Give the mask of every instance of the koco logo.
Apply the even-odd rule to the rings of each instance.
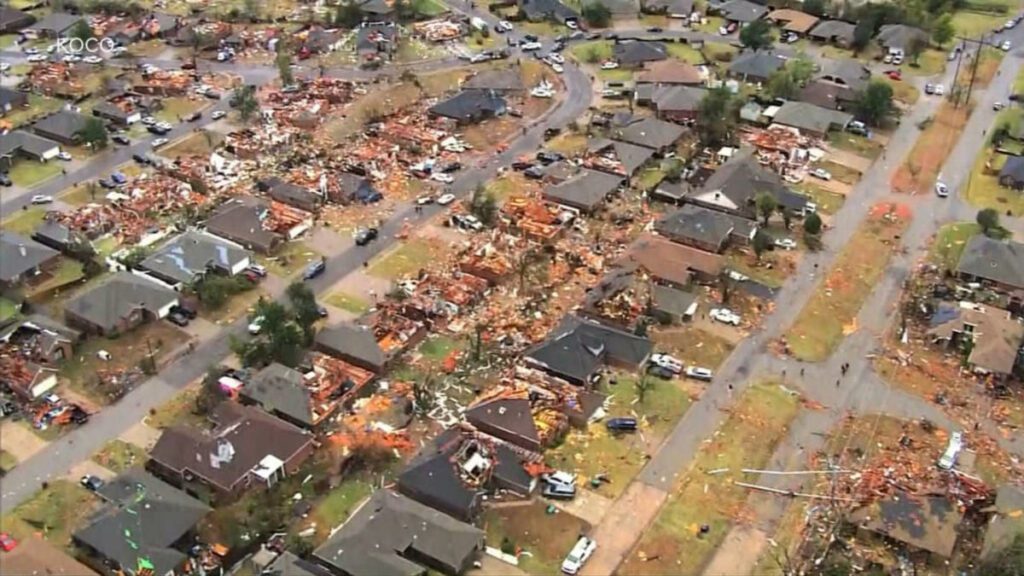
[[[93,38],[83,39],[75,37],[67,38],[61,37],[57,43],[57,51],[64,53],[96,53],[101,51],[106,52],[111,52],[116,48],[116,44],[111,38]]]

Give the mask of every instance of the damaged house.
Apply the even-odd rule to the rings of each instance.
[[[927,334],[933,341],[966,353],[966,361],[974,371],[1004,377],[1014,373],[1017,368],[1021,345],[1024,341],[1024,325],[1005,310],[971,302],[942,302],[931,319]]]
[[[603,367],[612,366],[636,371],[646,362],[653,349],[653,343],[649,340],[624,331],[568,314],[544,341],[527,351],[524,358],[527,364],[578,385],[586,385]]]
[[[582,169],[571,178],[559,184],[546,187],[543,193],[544,199],[562,205],[577,209],[585,213],[590,214],[602,208],[609,197],[617,192],[624,181],[623,177],[594,170]]]
[[[915,552],[933,555],[940,559],[947,559],[952,556],[958,539],[958,527],[964,518],[962,512],[944,496],[920,496],[898,491],[897,494],[855,510],[850,515],[848,521],[862,531],[877,535],[905,546]]]
[[[714,172],[700,188],[687,191],[685,195],[686,201],[711,209],[717,210],[752,220],[757,219],[756,198],[759,194],[767,193],[773,196],[780,208],[795,214],[802,214],[810,201],[805,195],[791,191],[778,174],[760,165],[752,153],[751,149],[744,149],[739,153],[734,155]]]
[[[382,373],[392,358],[384,353],[373,331],[361,326],[350,324],[339,324],[318,331],[314,340],[314,349],[320,351],[377,374]]]
[[[957,264],[956,272],[960,279],[969,282],[980,282],[997,290],[1009,294],[1024,290],[1024,244],[1013,241],[1003,241],[990,238],[983,234],[977,234],[968,241]],[[1017,299],[1011,299],[1012,304]]]
[[[270,204],[258,198],[244,196],[234,198],[221,204],[205,222],[205,229],[212,234],[236,243],[248,249],[264,254],[271,254],[286,238],[286,234],[277,231],[273,225]],[[291,230],[286,231],[288,239],[297,236],[313,224],[310,214],[307,219],[297,221]]]
[[[432,116],[452,119],[460,124],[477,123],[487,119],[504,115],[507,111],[507,101],[494,90],[477,90],[464,90],[450,98],[434,105],[427,112]]]
[[[716,282],[725,265],[721,255],[677,243],[652,234],[645,234],[633,243],[627,252],[615,265],[630,270],[641,269],[661,283],[682,288],[696,282],[707,284]]]
[[[256,187],[276,201],[309,212],[316,212],[324,200],[322,196],[311,189],[288,182],[276,176],[261,180]]]
[[[252,263],[251,254],[240,246],[231,242],[203,232],[195,231],[188,231],[166,243],[141,262],[140,268],[149,274],[169,284],[177,286],[191,286],[200,281],[209,273],[233,276],[242,272]]]
[[[82,336],[80,332],[46,316],[39,314],[32,314],[11,324],[0,331],[0,343],[7,344],[17,349],[19,353],[30,361],[44,365],[55,365],[64,360],[71,357]]]
[[[619,141],[611,140],[604,138],[593,138],[587,141],[587,153],[584,159],[584,165],[589,168],[628,178],[630,177],[654,155],[654,151],[646,147]]]
[[[509,395],[500,395],[496,397],[483,399],[467,409],[465,413],[465,420],[478,431],[532,452],[539,452],[557,442],[568,429],[568,418],[554,406],[534,402],[535,398],[526,391]]]

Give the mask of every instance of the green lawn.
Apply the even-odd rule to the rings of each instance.
[[[837,212],[845,202],[845,197],[841,194],[833,192],[811,182],[806,181],[796,186],[799,191],[805,193],[817,206],[817,211],[822,214],[833,214]]]
[[[655,342],[657,350],[670,353],[688,366],[693,365],[704,367],[714,370],[718,368],[732,352],[734,347],[728,340],[704,330],[688,325],[674,327],[654,328],[649,336]]]
[[[439,362],[443,360],[453,351],[461,347],[465,344],[464,340],[460,340],[447,336],[436,336],[427,338],[420,346],[418,350],[428,361]]]
[[[917,102],[921,94],[919,90],[910,82],[906,80],[894,80],[886,76],[881,76],[878,79],[892,87],[893,91],[893,98],[898,102],[911,106]]]
[[[331,293],[323,299],[326,304],[359,315],[367,311],[372,304],[361,297],[340,291]]]
[[[1,297],[0,298],[0,324],[15,316],[19,311],[19,305],[11,300]]]
[[[31,295],[41,293],[47,291],[76,282],[84,277],[84,265],[80,261],[61,255],[59,264],[50,277],[38,284],[30,287],[26,289],[26,295]]]
[[[633,80],[633,70],[619,68],[618,69],[606,70],[597,70],[597,76],[601,81],[608,82],[628,82]]]
[[[673,57],[684,61],[694,65],[700,65],[705,63],[704,55],[700,51],[685,43],[666,43],[668,53]]]
[[[586,151],[587,145],[587,138],[584,134],[567,133],[554,138],[545,145],[545,149],[558,152],[564,155],[572,157],[581,154]]]
[[[952,21],[954,28],[958,35],[975,38],[983,34],[989,33],[994,29],[1003,25],[1010,16],[1006,14],[1003,15],[975,12],[968,10],[962,10],[954,13]]]
[[[1014,216],[1024,215],[1024,195],[1014,190],[1000,186],[997,176],[1007,157],[1005,155],[993,153],[989,148],[979,154],[967,186],[965,196],[969,203],[978,208],[993,208],[1003,214],[1008,211]]]
[[[854,185],[861,179],[861,173],[856,170],[839,163],[828,160],[812,164],[811,168],[821,168],[829,172],[835,180],[850,185]]]
[[[28,207],[16,215],[7,219],[2,222],[2,229],[6,231],[13,232],[24,236],[29,237],[42,222],[46,213],[46,209],[39,207]]]
[[[570,49],[570,54],[577,58],[582,63],[596,64],[612,58],[613,54],[613,42],[609,40],[594,40],[573,45]]]
[[[13,127],[19,127],[56,111],[60,109],[63,103],[60,99],[39,95],[33,93],[28,96],[28,106],[21,108],[14,109],[3,117],[4,121],[10,122]]]
[[[18,36],[17,34],[4,34],[0,36],[0,49],[6,49],[13,45],[16,40]]]
[[[967,241],[972,237],[980,232],[980,226],[973,222],[962,222],[945,225],[938,231],[930,253],[931,261],[949,270],[954,270]]]
[[[851,152],[867,158],[874,159],[878,157],[884,148],[882,144],[877,141],[858,135],[846,132],[838,132],[834,131],[829,133],[828,138],[829,144],[837,149]]]
[[[321,258],[321,254],[314,250],[305,241],[292,241],[285,243],[273,256],[258,256],[257,259],[259,263],[267,268],[269,272],[283,278],[289,278],[305,268],[310,263]]]
[[[436,0],[415,0],[410,4],[414,12],[428,18],[439,15],[448,11],[447,7]]]
[[[349,478],[332,490],[315,505],[311,515],[315,519],[317,526],[317,532],[326,537],[332,529],[344,523],[352,512],[373,492],[373,486],[371,482],[361,478]]]
[[[66,546],[70,541],[70,535],[87,520],[92,509],[98,505],[99,500],[75,481],[58,480],[50,482],[46,489],[42,489],[31,498],[0,518],[0,525],[16,539],[24,539],[40,532],[44,533],[48,541],[60,548]]]
[[[405,242],[398,248],[375,260],[369,267],[369,274],[376,276],[391,279],[397,279],[414,274],[435,258],[434,246],[424,241],[414,239]]]
[[[18,465],[18,459],[8,452],[0,450],[0,473],[4,473],[8,472]]]
[[[1018,74],[1014,81],[1013,88],[1013,93],[1024,93],[1024,68]]]
[[[121,473],[131,468],[142,466],[147,459],[146,451],[134,444],[119,439],[115,439],[110,441],[98,452],[91,457],[93,461],[117,474]]]
[[[924,76],[931,76],[941,74],[945,69],[948,53],[944,51],[930,48],[921,53],[918,59],[917,66],[911,66],[908,62],[901,67],[905,73]]]
[[[646,191],[654,189],[665,177],[665,173],[660,166],[655,167],[649,167],[643,168],[633,181],[633,187],[639,190]]]
[[[728,62],[732,60],[739,51],[739,49],[732,45],[715,42],[705,44],[702,50],[707,61],[712,62]]]
[[[195,100],[185,97],[164,98],[162,101],[163,108],[154,115],[157,119],[173,123],[179,123],[183,121],[186,116],[204,107],[206,102]]]
[[[686,474],[682,477],[649,529],[643,535],[635,548],[646,556],[646,562],[631,554],[617,572],[624,576],[644,574],[698,574],[733,526],[737,511],[742,509],[749,494],[748,490],[734,485],[734,481],[756,481],[756,477],[742,474],[740,468],[758,468],[766,464],[799,409],[799,400],[773,383],[757,383],[745,391],[711,441],[702,445]],[[710,525],[710,531],[704,535],[699,534],[699,525]],[[707,471],[729,469],[724,473],[708,476]]]
[[[519,558],[518,569],[532,576],[550,576],[560,573],[560,565],[577,540],[580,534],[589,532],[590,525],[573,515],[563,512],[549,514],[546,510],[547,504],[539,499],[527,505],[496,508],[488,508],[481,518],[488,546],[499,548],[506,539],[515,547],[525,552]]]
[[[15,161],[9,172],[9,176],[14,184],[14,185],[29,188],[33,187],[49,179],[61,174],[62,164],[57,160],[46,162],[40,162],[22,158]]]
[[[706,18],[706,22],[702,24],[699,24],[694,28],[699,31],[711,34],[718,34],[720,29],[724,23],[724,19],[718,16],[710,16]]]
[[[120,243],[116,236],[110,235],[93,242],[93,246],[99,256],[104,257],[111,255],[119,249]]]
[[[162,429],[176,425],[193,426],[202,426],[207,422],[205,418],[194,412],[195,403],[199,390],[197,386],[190,386],[165,403],[152,414],[144,419],[145,424],[154,429]]]

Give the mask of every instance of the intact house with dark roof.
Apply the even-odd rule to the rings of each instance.
[[[276,250],[285,240],[284,236],[266,227],[270,209],[267,203],[255,197],[236,197],[221,204],[205,222],[204,227],[210,233],[234,242],[250,250],[264,254],[269,254]]]
[[[638,87],[636,97],[638,103],[647,103],[655,112],[658,119],[679,123],[692,123],[698,118],[701,103],[707,94],[707,90],[692,86],[670,85],[672,86],[659,86],[648,92],[643,85]]]
[[[161,319],[167,316],[172,308],[179,304],[179,295],[173,289],[157,280],[144,275],[127,272],[118,272],[104,282],[83,293],[78,294],[64,304],[65,318],[69,325],[88,333],[109,336],[125,333],[146,322]]]
[[[744,82],[765,83],[777,71],[783,68],[788,59],[772,50],[744,50],[732,60],[728,68],[728,75]]]
[[[147,467],[160,477],[190,493],[196,493],[206,489],[212,491],[218,501],[231,501],[255,486],[269,487],[284,477],[295,473],[314,450],[314,438],[310,433],[254,407],[226,401],[219,404],[212,418],[217,426],[209,431],[179,425],[165,429],[160,438],[151,450]]]
[[[716,282],[725,265],[724,258],[720,255],[677,243],[652,234],[644,234],[630,246],[626,253],[613,265],[630,270],[642,270],[660,283],[681,288],[685,288],[694,283],[710,284]]]
[[[582,169],[577,175],[559,184],[546,187],[542,195],[548,201],[577,209],[585,213],[591,214],[602,208],[609,196],[617,192],[624,181],[623,177],[596,170]]]
[[[703,84],[705,80],[705,74],[700,68],[684,61],[672,59],[647,62],[643,69],[636,76],[637,89],[644,84],[652,84],[660,86],[698,86]]]
[[[449,428],[443,432],[430,444],[423,448],[397,478],[397,490],[402,494],[422,504],[465,522],[473,522],[480,512],[485,495],[502,491],[509,492],[527,498],[536,487],[536,479],[526,472],[523,459],[510,447],[458,428]]]
[[[689,19],[695,10],[695,0],[646,0],[641,2],[641,9],[644,13],[655,14],[664,14],[670,18],[685,19]]]
[[[831,43],[841,47],[848,47],[853,43],[856,26],[852,23],[838,20],[822,20],[807,34],[811,39],[825,43]]]
[[[467,124],[480,122],[487,119],[504,115],[507,111],[507,104],[504,98],[495,91],[489,90],[463,90],[458,94],[431,107],[428,111],[431,116],[449,118],[460,124]]]
[[[818,72],[814,75],[814,80],[829,82],[836,85],[843,86],[855,91],[861,90],[867,86],[871,77],[871,72],[862,62],[851,59],[826,59]]]
[[[461,574],[470,568],[484,546],[484,533],[479,529],[387,489],[379,489],[349,517],[347,521],[323,544],[313,552],[315,558],[335,573],[349,575],[395,576],[420,576],[435,571],[451,576]]]
[[[767,193],[773,196],[780,207],[798,215],[803,213],[809,201],[807,196],[791,191],[778,174],[760,165],[753,156],[750,149],[743,149],[715,171],[700,188],[688,191],[685,197],[687,202],[753,220],[757,218],[755,202],[757,196],[762,193]]]
[[[274,200],[309,212],[314,212],[322,205],[324,200],[323,196],[308,188],[284,180],[276,176],[272,176],[257,183],[257,188],[264,192]]]
[[[314,349],[335,357],[378,374],[383,372],[393,357],[383,351],[372,330],[364,327],[352,324],[339,324],[319,330],[314,338]]]
[[[1003,241],[990,238],[981,233],[972,237],[964,248],[956,268],[957,275],[964,281],[979,282],[1006,293],[1013,293],[1024,289],[1024,244],[1013,241]]]
[[[40,136],[71,147],[81,143],[80,133],[87,123],[89,118],[79,113],[67,111],[58,111],[32,124],[32,131]]]
[[[132,469],[101,486],[96,493],[106,502],[72,537],[73,542],[89,557],[109,570],[131,574],[141,574],[142,558],[150,566],[154,575],[185,573],[191,547],[195,544],[196,525],[212,508],[142,470]]]
[[[1024,190],[1024,157],[1020,156],[1008,156],[1005,161],[998,175],[999,185],[1019,191]]]
[[[723,17],[727,21],[736,23],[740,25],[745,25],[762,18],[769,12],[769,7],[752,2],[748,0],[727,0],[724,2],[713,2],[709,3],[709,11],[716,13]]]
[[[637,40],[619,41],[613,45],[613,54],[612,59],[619,63],[620,67],[631,68],[639,67],[649,62],[663,61],[668,58],[667,50],[664,44],[660,42]]]
[[[843,131],[853,120],[852,114],[799,101],[788,101],[778,108],[772,118],[772,124],[795,128],[803,134],[819,138],[825,138],[830,131]]]
[[[20,130],[0,135],[0,169],[9,171],[18,157],[40,162],[45,162],[57,157],[61,151],[59,143],[40,136]]]
[[[60,253],[31,239],[22,236],[14,232],[0,231],[0,287],[12,288],[43,274],[57,265],[60,257]]]
[[[1010,312],[990,306],[969,302],[942,302],[932,317],[927,333],[933,342],[956,350],[969,351],[966,362],[975,372],[1004,378],[1014,373],[1017,369],[1021,346],[1024,341],[1024,325],[1017,321]]]
[[[919,28],[902,24],[888,24],[880,27],[878,32],[875,38],[879,45],[888,50],[898,49],[899,50],[908,51],[912,44],[916,42],[927,44],[929,37],[925,31]]]
[[[57,38],[66,37],[79,22],[86,22],[82,16],[74,15],[64,12],[52,12],[23,31],[27,37],[34,38]]]
[[[686,132],[686,128],[674,123],[648,117],[632,121],[623,126],[612,129],[609,135],[612,139],[650,148],[661,153],[669,151]]]
[[[578,12],[564,4],[558,0],[518,0],[519,11],[529,20],[535,22],[550,20],[560,24],[570,20],[578,20],[580,16]]]
[[[0,87],[0,117],[15,110],[27,107],[29,102],[27,93],[5,87]]]
[[[35,230],[32,235],[32,239],[44,245],[69,255],[79,254],[91,249],[90,241],[85,235],[55,220],[44,220]]]
[[[586,385],[600,369],[606,366],[613,366],[632,370],[636,370],[646,362],[653,349],[653,343],[648,339],[592,321],[585,320],[568,314],[544,341],[527,351],[525,358],[526,363],[553,375],[578,385]]]
[[[719,254],[732,242],[743,244],[750,243],[758,228],[756,221],[744,219],[721,212],[693,205],[685,205],[679,209],[663,217],[655,222],[655,232],[673,241]]]
[[[849,87],[821,80],[813,80],[802,87],[797,97],[799,101],[804,102],[827,109],[838,110],[851,109],[857,100],[859,94]]]
[[[246,269],[252,262],[250,253],[237,244],[210,234],[194,230],[190,230],[172,239],[157,249],[140,263],[139,268],[162,281],[175,286],[192,286],[210,273],[231,276],[237,275]]]
[[[0,33],[7,34],[19,31],[32,25],[36,20],[34,16],[26,12],[12,8],[6,5],[0,6]]]

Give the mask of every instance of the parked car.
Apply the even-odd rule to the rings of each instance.
[[[1010,41],[1006,39],[1000,46],[1000,48],[1004,51],[1010,51],[1012,45]]]
[[[47,195],[33,195],[31,198],[30,203],[34,205],[47,204],[52,203],[54,200],[53,196]]]
[[[545,141],[549,140],[557,136],[561,133],[561,129],[554,127],[549,127],[543,132],[543,137]]]
[[[421,206],[426,205],[432,204],[435,202],[435,198],[430,195],[424,195],[416,198],[416,204]]]
[[[647,369],[647,373],[654,376],[667,380],[671,380],[675,378],[676,374],[672,371],[661,366],[654,364],[648,364]]]
[[[789,238],[780,238],[774,240],[774,246],[787,250],[792,250],[797,248],[797,243],[793,240]]]
[[[227,113],[226,112],[221,110],[216,110],[218,111],[213,111],[211,114],[211,118],[214,120],[218,120],[221,118],[225,117]]]
[[[172,307],[170,310],[171,313],[177,313],[182,315],[189,319],[194,319],[197,317],[197,313],[194,309],[183,306],[179,304]]]
[[[153,140],[151,144],[151,147],[155,149],[160,147],[168,143],[170,141],[166,138],[158,138],[154,140]]]
[[[170,312],[167,316],[167,320],[172,323],[180,327],[184,327],[188,326],[189,322],[189,318],[177,312]]]
[[[679,360],[668,354],[656,353],[651,356],[650,361],[653,364],[671,371],[675,374],[679,374],[683,371],[684,367],[683,363]]]
[[[198,121],[202,116],[202,112],[198,111],[196,111],[189,115],[185,118],[186,121],[191,122]]]
[[[144,155],[139,153],[132,154],[132,159],[139,164],[148,165],[150,162],[149,158]]]
[[[511,32],[514,28],[513,24],[506,20],[502,20],[498,22],[495,28],[497,32]]]
[[[456,200],[454,194],[446,193],[437,198],[436,202],[440,205],[445,206],[450,204]]]
[[[457,162],[452,162],[442,167],[441,171],[445,173],[450,173],[459,171],[463,167],[461,163],[456,161]]]
[[[525,52],[542,50],[543,46],[540,42],[527,42],[521,45],[521,50]]]
[[[252,272],[258,276],[262,278],[262,277],[266,277],[268,273],[265,267],[261,265],[257,264],[250,264],[245,270]]]
[[[377,238],[379,233],[377,228],[368,228],[360,229],[355,236],[355,244],[358,246],[365,246]]]
[[[528,178],[538,180],[544,178],[544,172],[542,168],[538,166],[531,166],[531,167],[523,171],[523,175]]]
[[[557,471],[549,473],[545,473],[541,475],[541,479],[546,483],[551,484],[557,484],[575,486],[577,475],[562,471]]]
[[[561,160],[565,157],[563,155],[557,152],[543,151],[537,152],[536,159],[545,165],[547,165]]]
[[[739,326],[741,320],[740,316],[736,314],[728,308],[716,308],[711,310],[709,314],[711,318],[719,322],[736,326]]]
[[[609,60],[601,63],[601,70],[611,70],[619,68],[619,63],[615,61]]]
[[[889,70],[885,72],[886,76],[893,80],[898,81],[902,80],[902,75],[900,70],[892,69],[894,70]]]
[[[105,482],[100,478],[94,475],[86,475],[81,477],[80,484],[89,491],[96,492],[104,486]]]
[[[545,498],[561,500],[571,500],[575,498],[576,492],[576,487],[571,485],[551,484],[549,483],[544,486],[542,490],[542,494]]]
[[[957,457],[963,446],[963,441],[962,432],[957,431],[952,433],[946,450],[937,463],[939,468],[946,470],[952,469],[956,462]]]
[[[448,184],[454,183],[454,178],[450,175],[446,173],[442,172],[433,172],[430,177],[432,180]]]
[[[247,328],[249,333],[253,335],[257,335],[261,332],[262,328],[262,324],[264,320],[264,316],[257,316],[250,322]]]
[[[637,418],[633,417],[615,417],[617,418],[612,418],[606,421],[606,429],[613,431],[636,431],[638,426]]]
[[[944,198],[949,196],[949,191],[947,185],[940,181],[935,183],[935,192],[938,197]]]
[[[58,154],[57,158],[63,161],[72,161],[73,159],[72,155],[66,151],[62,151]]]
[[[926,83],[924,89],[925,93],[929,95],[930,95],[934,94],[935,90],[935,85],[932,83]]]
[[[942,84],[936,84],[934,88],[934,94],[940,96],[944,95],[944,85]]]
[[[578,30],[579,29],[579,25],[577,21],[573,19],[570,19],[565,21],[565,26],[570,29],[574,30]]]
[[[652,33],[660,33],[664,31],[661,27],[654,26],[652,27],[647,28],[647,32]]]
[[[711,381],[713,378],[713,373],[710,369],[696,366],[686,367],[685,375],[689,378],[706,381]]]
[[[9,533],[5,532],[0,532],[0,550],[5,552],[9,552],[13,550],[17,547],[17,542]]]
[[[4,173],[0,173],[0,186],[11,187],[13,183],[8,174]]]
[[[597,545],[593,539],[583,536],[581,536],[561,565],[561,571],[566,574],[573,575],[577,574],[596,549]]]
[[[126,136],[122,134],[118,134],[111,137],[111,140],[117,144],[126,146],[131,144],[130,139]]]
[[[304,280],[311,280],[322,274],[326,269],[326,265],[324,260],[320,260],[312,263],[308,266],[304,272]]]
[[[822,168],[818,168],[811,171],[810,175],[820,179],[828,181],[832,179],[832,176],[830,172]]]
[[[111,189],[116,188],[115,184],[106,179],[101,179],[97,182],[101,188],[107,189]]]
[[[326,318],[330,315],[329,314],[328,310],[323,306],[318,303],[316,305],[317,312],[319,317],[322,318]]]
[[[1005,105],[1001,102],[998,101],[993,104],[993,110],[995,111],[999,111],[1003,109]]]
[[[511,168],[516,171],[521,171],[526,170],[532,167],[534,163],[521,161],[516,161],[511,164]]]

